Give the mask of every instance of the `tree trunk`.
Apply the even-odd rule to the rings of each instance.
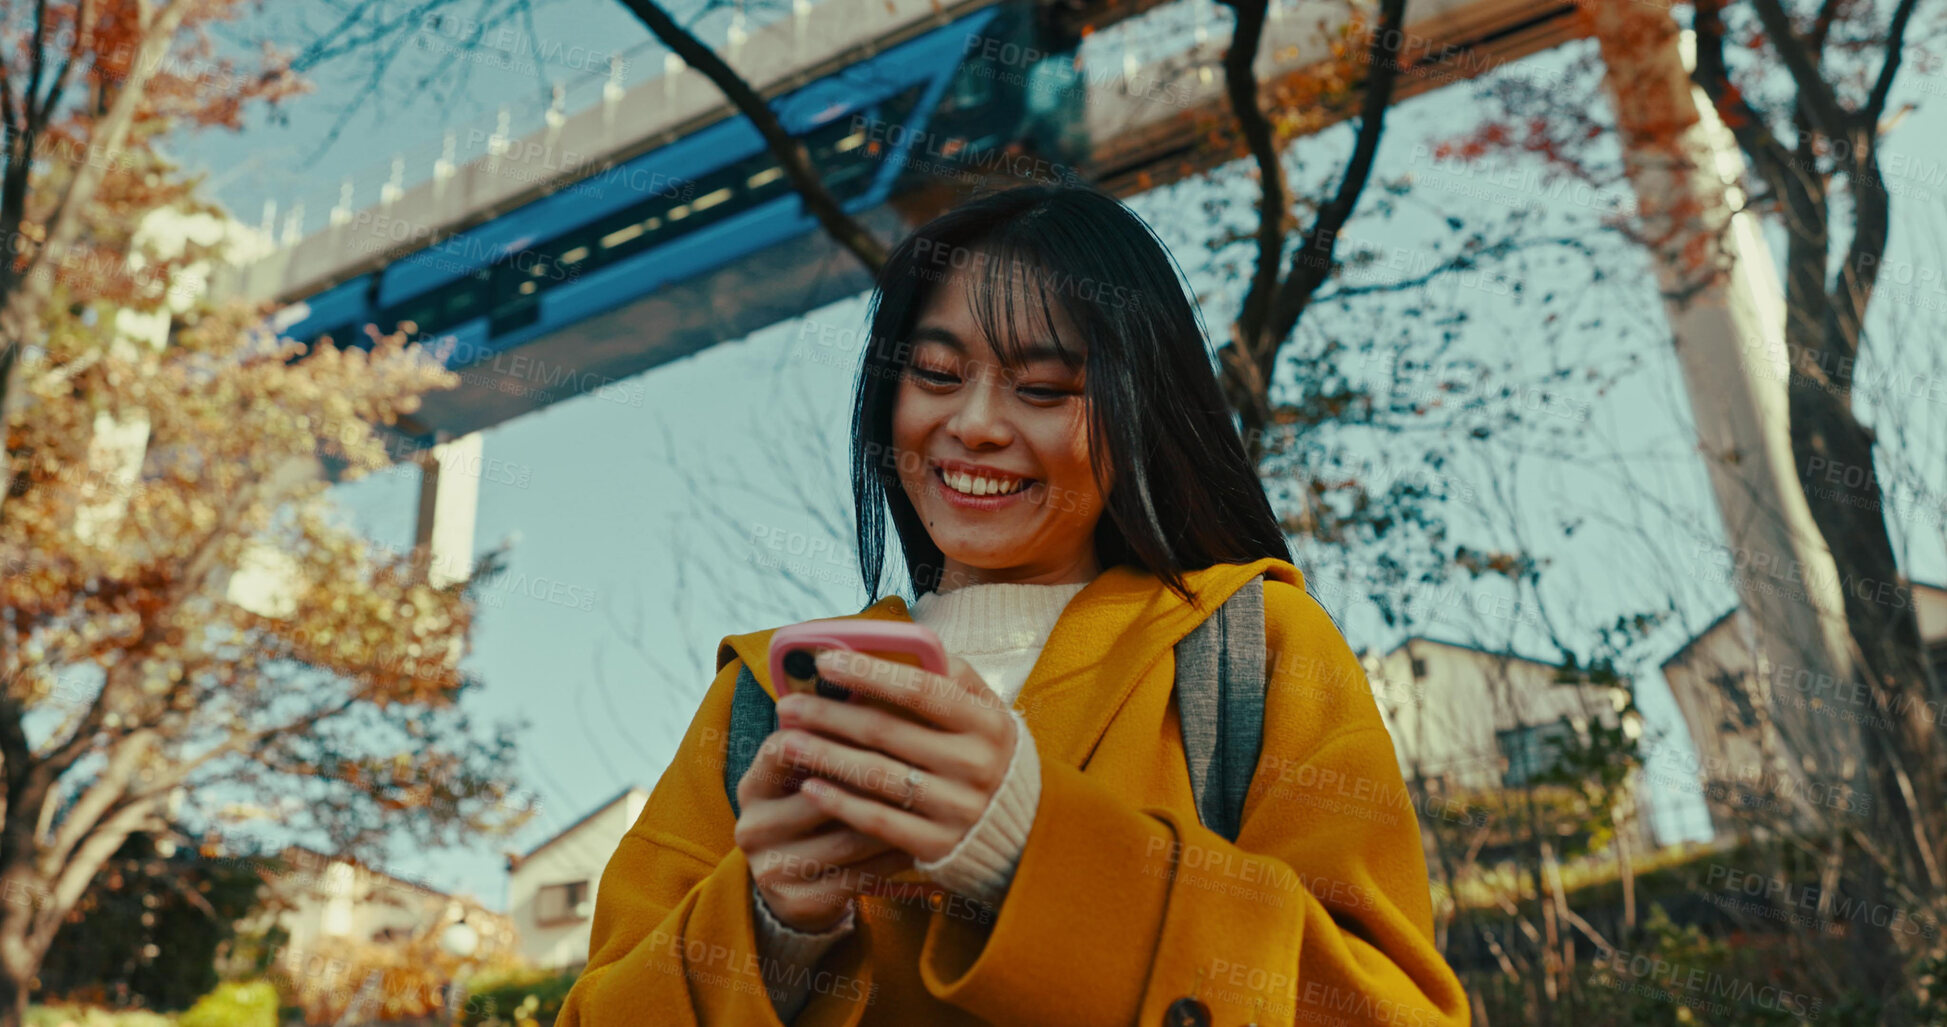
[[[1622,891],[1624,939],[1629,940],[1634,938],[1637,920],[1636,896],[1631,844],[1626,830],[1619,826],[1615,836],[1617,854],[1618,872]]]
[[[0,1027],[21,1027],[25,1025],[29,995],[29,982],[32,978],[17,979],[10,970],[0,974]]]
[[[29,939],[32,916],[30,910],[16,904],[20,899],[10,896],[6,900],[6,915],[0,922],[0,1027],[22,1027],[25,1021],[32,984],[39,971],[44,953],[34,952]],[[10,873],[6,880],[17,881]]]
[[[143,27],[127,76],[116,85],[111,103],[92,124],[83,158],[76,162],[73,175],[44,228],[46,236],[22,274],[9,274],[0,284],[0,347],[11,355],[39,340],[43,315],[54,294],[56,268],[82,232],[82,212],[89,207],[116,154],[122,150],[151,76],[163,63],[192,4],[178,2],[157,10]],[[9,372],[9,381],[0,387],[0,457],[5,457],[5,426],[10,415],[24,403],[25,391]],[[24,216],[25,192],[8,208],[7,221]],[[32,163],[32,139],[16,145],[18,158]],[[12,462],[0,459],[0,477],[8,474]],[[0,511],[4,508],[10,489],[0,487]],[[23,174],[19,187],[24,191],[27,180]]]

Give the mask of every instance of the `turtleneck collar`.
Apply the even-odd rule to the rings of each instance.
[[[1086,581],[1055,584],[981,583],[965,585],[948,592],[925,592],[910,607],[911,618],[933,630],[947,650],[956,654],[1000,653],[1043,646],[1067,603],[1090,583]]]

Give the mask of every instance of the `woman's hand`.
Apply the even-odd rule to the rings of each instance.
[[[774,917],[788,928],[818,934],[839,922],[849,899],[858,891],[911,866],[913,857],[841,824],[797,788],[805,773],[786,756],[785,731],[778,731],[768,738],[738,786],[739,817],[734,832],[735,844],[744,851],[756,886]]]
[[[860,834],[896,847],[919,861],[936,861],[948,855],[979,819],[1004,780],[1016,743],[1017,724],[999,697],[964,660],[950,655],[947,676],[859,653],[827,649],[816,658],[819,677],[852,690],[852,699],[842,702],[815,695],[791,694],[777,703],[787,763],[813,774],[798,790],[823,815],[838,819]],[[866,696],[903,710],[918,722],[859,701]]]

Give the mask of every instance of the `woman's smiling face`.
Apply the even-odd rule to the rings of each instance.
[[[1099,571],[1092,533],[1104,507],[1088,451],[1084,368],[1066,366],[1043,331],[1017,340],[1027,362],[1005,368],[975,314],[966,273],[955,272],[934,289],[915,322],[909,358],[899,384],[891,426],[901,482],[920,519],[945,557],[940,592],[976,582],[1059,583],[1091,580]],[[1063,349],[1082,353],[1082,340],[1058,308],[1052,312]],[[1017,295],[1033,293],[1017,281]]]

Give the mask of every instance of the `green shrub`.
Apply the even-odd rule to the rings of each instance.
[[[251,982],[225,983],[201,999],[180,1017],[179,1027],[278,1027],[279,1000],[276,990],[269,982],[260,980]]]
[[[526,1023],[551,1024],[557,1016],[567,993],[578,975],[578,970],[522,969],[478,976],[468,982],[468,994],[461,1013],[461,1023],[470,1027],[512,1027]]]
[[[25,1021],[26,1027],[178,1027],[175,1017],[146,1011],[128,1011],[118,1012],[95,1008],[63,1005],[30,1007]]]

